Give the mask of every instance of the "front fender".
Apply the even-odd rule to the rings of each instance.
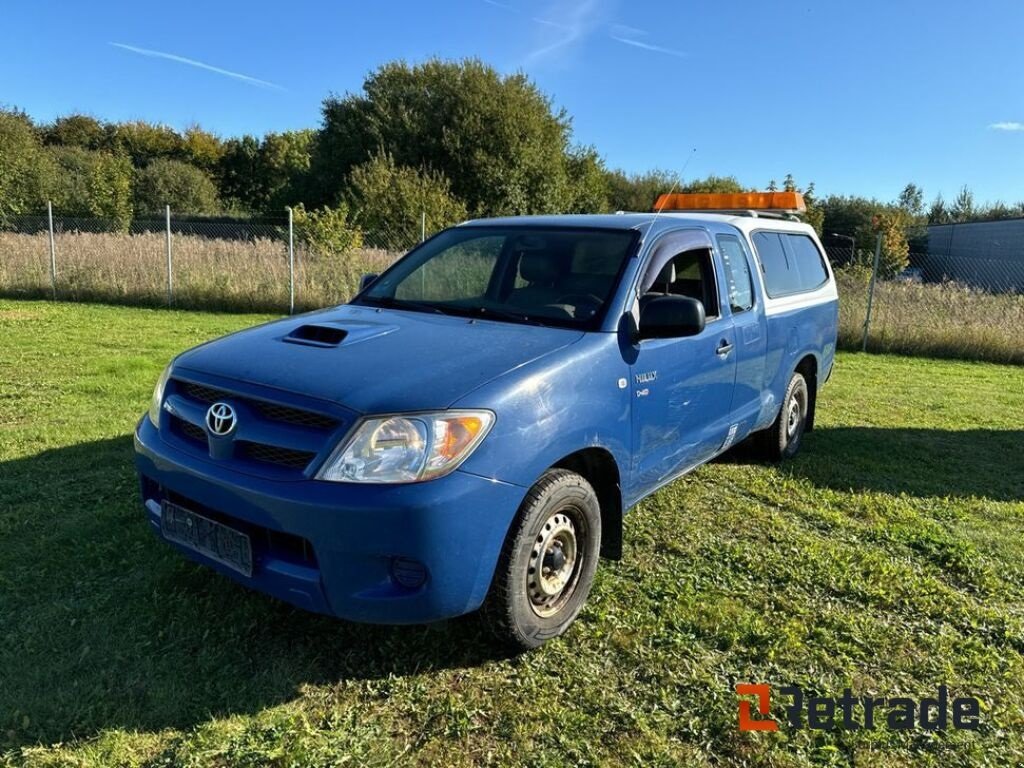
[[[497,416],[493,430],[460,469],[482,476],[527,487],[533,484],[545,470],[567,455],[588,447],[599,447],[608,451],[618,464],[620,475],[624,481],[629,475],[631,444],[629,367],[622,357],[615,333],[591,333],[579,342],[553,355],[505,374],[459,400],[453,407],[491,409]]]

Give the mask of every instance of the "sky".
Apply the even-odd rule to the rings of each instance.
[[[762,187],[791,173],[801,186],[813,181],[819,193],[859,194],[890,200],[911,180],[923,187],[928,201],[940,192],[949,201],[965,183],[980,201],[1024,201],[1024,4],[1020,0],[804,2],[656,3],[607,0],[466,0],[462,2],[292,2],[60,3],[8,3],[0,27],[0,105],[22,108],[39,122],[77,111],[107,120],[145,119],[183,128],[194,122],[223,136],[318,126],[324,96],[359,91],[366,75],[387,60],[478,57],[505,73],[524,72],[573,118],[574,141],[595,146],[610,167],[636,172],[657,168],[684,171],[685,178],[732,174],[745,184]]]

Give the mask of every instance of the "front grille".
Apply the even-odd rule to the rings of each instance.
[[[182,419],[176,417],[172,417],[176,426],[186,438],[207,444],[207,436],[205,430],[200,427]]]
[[[211,403],[227,399],[242,402],[268,420],[326,430],[334,429],[338,424],[338,420],[329,416],[301,409],[237,395],[220,389],[185,381],[178,381],[177,384],[183,394],[193,399],[206,403]]]
[[[236,441],[236,450],[240,455],[253,461],[267,463],[302,470],[314,459],[315,453],[283,448],[265,444],[246,441]]]

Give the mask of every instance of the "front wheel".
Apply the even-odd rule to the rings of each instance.
[[[762,437],[764,452],[769,461],[777,462],[793,457],[799,450],[806,427],[810,400],[808,387],[804,376],[796,371],[791,378],[786,390],[781,409],[777,418],[770,428],[764,432]]]
[[[581,609],[590,589],[599,559],[601,533],[599,501],[591,485],[581,475],[562,469],[546,471],[528,493],[506,538],[491,588],[483,608],[484,619],[500,640],[519,649],[531,649],[566,631]]]

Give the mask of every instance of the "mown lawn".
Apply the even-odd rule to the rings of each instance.
[[[259,317],[0,300],[0,762],[35,765],[336,765],[340,764],[721,765],[1008,765],[1024,759],[1024,367],[845,354],[819,403],[818,425],[798,459],[781,467],[763,466],[743,448],[644,501],[628,518],[626,558],[603,565],[587,608],[568,637],[519,658],[503,658],[472,617],[421,628],[363,627],[299,612],[180,559],[150,533],[137,502],[130,434],[162,366],[175,352],[204,339],[257,322]],[[979,731],[866,731],[739,733],[735,683],[799,684],[807,694],[930,695],[940,683],[983,700]]]

